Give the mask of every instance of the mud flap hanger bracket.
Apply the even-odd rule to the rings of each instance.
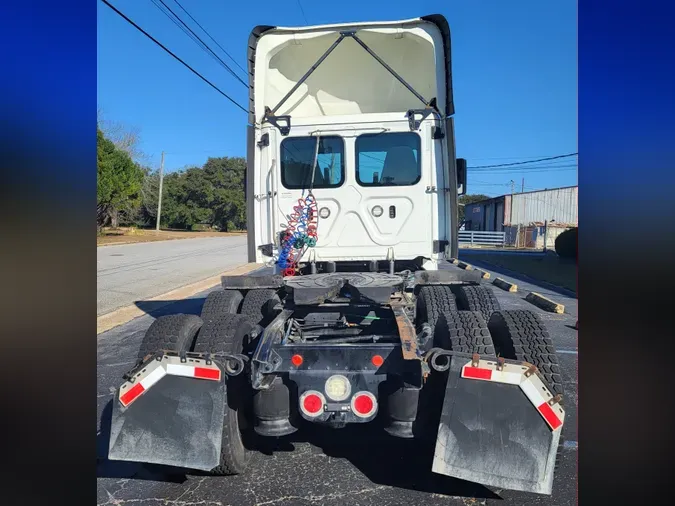
[[[180,364],[189,364],[197,367],[202,361],[207,366],[211,366],[214,361],[221,363],[225,373],[229,376],[236,376],[242,373],[249,359],[246,355],[238,354],[219,354],[188,352],[183,351],[179,352],[166,350],[162,350],[141,360],[129,371],[123,375],[123,380],[133,383],[141,376],[141,372],[150,364],[156,361],[161,363],[165,359],[172,359],[178,358]]]
[[[396,79],[423,103],[425,107],[422,111],[426,112],[423,119],[429,114],[434,112],[440,115],[437,105],[435,97],[428,101],[419,93],[392,68],[356,35],[356,31],[341,31],[339,37],[311,67],[279,102],[275,107],[271,109],[265,105],[265,112],[261,123],[268,122],[278,128],[282,136],[289,135],[291,128],[291,119],[290,115],[285,115],[277,116],[276,113],[280,108],[312,74],[319,66],[345,38],[350,37],[356,42],[390,73]],[[412,131],[415,122],[414,112],[411,117],[412,110],[409,110],[408,116]],[[418,123],[415,129],[420,128]],[[286,124],[280,124],[280,121]]]
[[[538,373],[537,367],[530,363],[511,360],[506,360],[502,357],[486,357],[482,358],[476,353],[471,354],[451,351],[438,348],[431,348],[424,356],[423,360],[429,363],[430,368],[440,372],[447,371],[450,367],[449,357],[470,358],[470,362],[466,366],[478,372],[464,376],[464,371],[461,376],[475,379],[493,381],[501,383],[508,383],[520,386],[529,398],[534,402],[533,397],[539,398],[541,393],[532,396],[523,379],[538,382],[537,391],[544,390],[549,398],[544,400],[548,406],[562,405],[562,394],[553,395]],[[562,419],[551,421],[549,416],[550,408],[546,408],[546,413],[541,413],[554,431],[562,424]],[[564,417],[564,411],[559,409],[560,414]],[[542,411],[539,401],[538,409]],[[438,360],[442,357],[442,361]]]

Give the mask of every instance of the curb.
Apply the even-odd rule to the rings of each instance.
[[[554,312],[560,314],[564,313],[564,305],[555,302],[535,292],[529,292],[525,298],[525,300],[545,310],[550,312]]]
[[[151,301],[166,301],[166,306],[172,303],[177,299],[181,299],[186,298],[218,285],[221,283],[221,277],[225,275],[243,275],[265,266],[262,264],[252,263],[248,263],[194,283],[178,288],[146,300]],[[134,304],[132,304],[97,317],[97,335],[128,322],[147,313],[139,308]],[[159,305],[156,309],[159,309],[164,306]]]
[[[501,278],[495,278],[493,281],[493,285],[494,285],[506,291],[511,292],[517,292],[517,285],[509,282]]]

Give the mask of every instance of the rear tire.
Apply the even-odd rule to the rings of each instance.
[[[245,447],[243,435],[244,431],[249,432],[251,427],[245,417],[251,412],[252,390],[247,380],[245,372],[235,376],[228,376],[226,380],[227,400],[224,415],[221,453],[219,465],[210,471],[210,474],[222,476],[239,474],[245,471],[250,459],[250,451]],[[246,316],[234,314],[224,314],[206,321],[197,338],[195,345],[195,352],[225,353],[238,354],[244,352],[250,341],[250,334],[254,330],[254,326]]]
[[[559,364],[554,345],[544,324],[536,313],[529,310],[504,310],[493,313],[488,325],[494,341],[497,352],[501,357],[527,362],[536,366],[554,395],[563,393],[563,386]]]
[[[488,324],[494,340],[498,354],[505,358],[525,361],[536,366],[554,395],[558,394],[565,395],[558,361],[554,346],[545,325],[537,314],[529,310],[506,310],[494,312]],[[558,470],[561,460],[564,442],[564,437],[561,433],[555,461],[554,471]]]
[[[418,323],[427,322],[433,328],[435,327],[439,317],[442,313],[452,311],[457,311],[457,306],[455,296],[450,287],[442,285],[429,285],[421,287],[417,295],[416,312],[416,319]]]
[[[487,324],[480,312],[446,310],[439,313],[436,323],[433,329],[433,346],[448,350],[464,353],[477,353],[484,357],[495,355],[495,350]],[[434,371],[428,379],[420,394],[416,421],[414,431],[415,437],[430,444],[436,440],[449,372]],[[449,360],[468,360],[463,358],[448,357]]]
[[[273,318],[273,307],[281,302],[280,298],[276,291],[272,289],[255,289],[248,292],[245,296],[242,303],[240,313],[248,318],[251,323],[256,324],[260,324],[264,326]]]
[[[477,311],[481,312],[486,322],[490,320],[491,314],[501,309],[500,305],[491,288],[483,286],[474,286],[469,285],[465,286],[460,286],[457,291],[457,303],[461,310]]]
[[[495,349],[487,323],[479,311],[443,311],[439,316],[433,333],[434,341],[434,346],[463,353],[477,353],[483,356],[495,356]]]
[[[204,320],[227,314],[237,314],[243,300],[242,294],[236,290],[217,290],[209,294],[204,302],[201,313],[201,318]]]
[[[147,356],[162,350],[167,350],[177,352],[186,351],[190,351],[196,335],[202,326],[203,322],[201,318],[195,315],[185,314],[175,314],[162,316],[156,319],[149,328],[146,333],[141,344],[138,354],[138,359],[142,360]]]

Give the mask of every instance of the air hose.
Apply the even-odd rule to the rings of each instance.
[[[284,270],[284,276],[290,276],[295,274],[297,269],[297,265],[307,248],[316,246],[317,238],[318,211],[316,200],[311,191],[304,198],[300,198],[289,217],[277,262],[280,268]]]
[[[316,246],[317,241],[318,211],[316,200],[312,192],[318,157],[321,136],[317,132],[313,161],[310,169],[312,176],[307,195],[302,195],[289,217],[284,236],[281,242],[281,247],[277,263],[283,271],[285,276],[292,276],[296,274],[298,263],[308,248]]]

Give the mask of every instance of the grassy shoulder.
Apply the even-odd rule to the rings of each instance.
[[[555,255],[536,256],[522,255],[492,254],[488,252],[472,253],[466,257],[466,262],[481,261],[499,267],[523,274],[531,278],[543,281],[576,292],[577,288],[577,263],[573,260],[559,258]]]
[[[211,237],[219,237],[238,236],[245,235],[246,231],[234,232],[202,231],[161,230],[160,231],[145,229],[125,228],[121,228],[115,229],[106,229],[97,235],[97,246],[105,246],[110,245],[170,240],[189,239]]]

